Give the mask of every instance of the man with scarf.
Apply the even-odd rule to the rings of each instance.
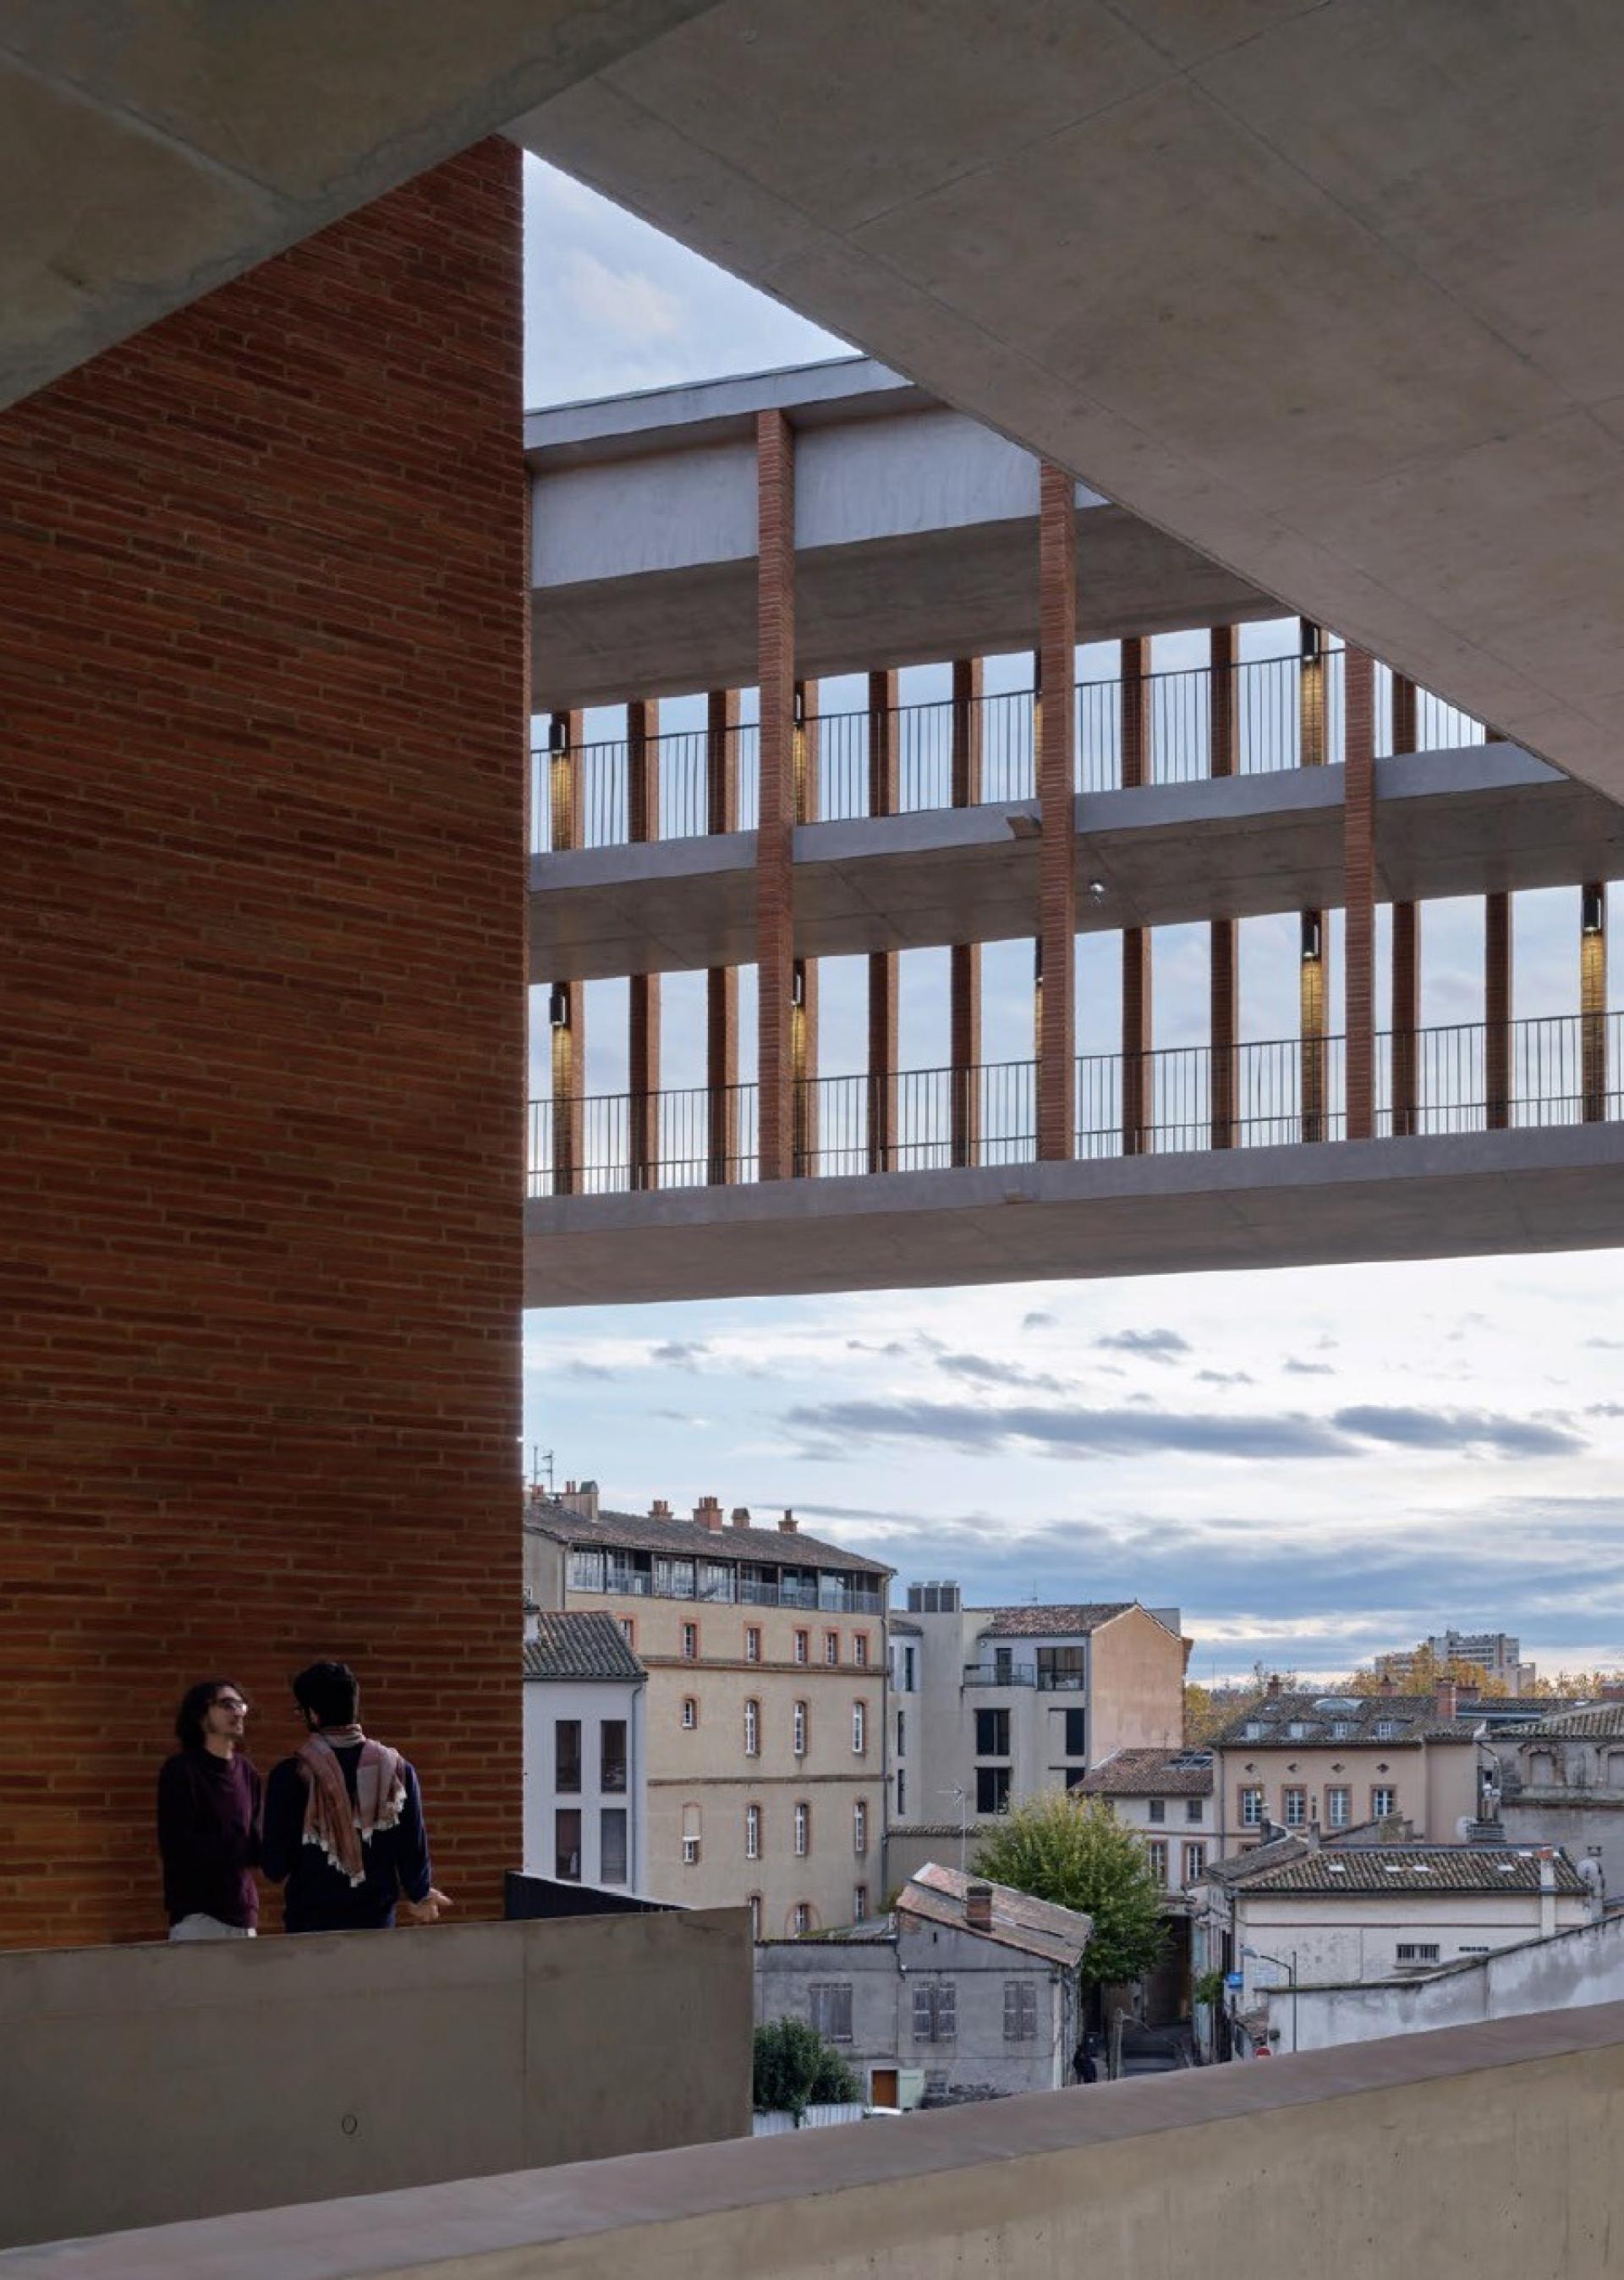
[[[266,1878],[284,1884],[284,1923],[289,1932],[382,1929],[394,1925],[397,1907],[409,1922],[433,1922],[450,1903],[434,1887],[417,1773],[398,1752],[366,1737],[358,1721],[359,1683],[347,1664],[329,1660],[314,1663],[293,1678],[292,1692],[311,1737],[298,1752],[273,1768],[266,1791],[262,1867]]]

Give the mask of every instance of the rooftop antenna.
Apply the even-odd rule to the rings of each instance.
[[[544,1468],[547,1490],[550,1498],[555,1495],[554,1469],[554,1453],[551,1449],[543,1450],[537,1445],[533,1447],[532,1464],[532,1487],[540,1487]]]

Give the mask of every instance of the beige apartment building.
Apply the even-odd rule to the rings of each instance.
[[[1403,1822],[1415,1839],[1434,1843],[1454,1843],[1478,1814],[1480,1754],[1471,1722],[1457,1717],[1455,1690],[1446,1683],[1424,1696],[1388,1691],[1360,1697],[1283,1691],[1276,1678],[1267,1691],[1212,1737],[1219,1858],[1258,1843],[1268,1827],[1298,1832],[1321,1829],[1328,1837],[1374,1822]]]
[[[526,1584],[542,1607],[607,1609],[646,1670],[647,1839],[643,1891],[691,1906],[749,1905],[758,1937],[781,1937],[861,1921],[882,1905],[888,1568],[803,1534],[790,1514],[763,1529],[741,1507],[726,1521],[718,1500],[706,1496],[686,1520],[658,1501],[646,1516],[602,1511],[594,1483],[552,1498],[532,1496],[524,1521]]]

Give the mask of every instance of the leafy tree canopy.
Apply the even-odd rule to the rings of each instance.
[[[753,2105],[758,2111],[789,2111],[799,2124],[809,2104],[856,2102],[862,2091],[853,2072],[809,2022],[787,2016],[755,2029],[753,2059]]]
[[[1141,1977],[1158,1962],[1166,1945],[1165,1894],[1153,1877],[1140,1837],[1117,1821],[1104,1799],[1080,1799],[1064,1791],[1046,1791],[1017,1806],[985,1837],[974,1860],[974,1874],[1090,1916],[1094,1927],[1078,1973],[1083,1983],[1128,1982]]]

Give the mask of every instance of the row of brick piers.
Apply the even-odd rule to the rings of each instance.
[[[785,1180],[813,1168],[817,1143],[818,968],[796,950],[794,827],[819,820],[819,685],[796,672],[795,433],[781,411],[758,417],[759,791],[756,882],[759,1177]],[[1040,479],[1035,734],[1039,832],[1035,945],[1036,1156],[1060,1161],[1074,1154],[1075,723],[1072,697],[1077,637],[1077,566],[1074,479],[1046,464]],[[1349,643],[1343,661],[1344,1131],[1351,1140],[1375,1133],[1375,672],[1371,654]],[[707,1170],[713,1185],[739,1178],[738,971],[719,967],[706,973]],[[567,1195],[582,1184],[586,1027],[584,982],[562,977],[550,992],[554,1190]],[[884,1173],[897,1160],[898,952],[881,949],[868,954],[866,1169]],[[959,1167],[980,1159],[981,944],[966,941],[950,949],[951,1160]],[[658,1186],[659,1168],[660,976],[629,976],[629,1173],[634,1190]],[[1390,1128],[1402,1137],[1418,1130],[1420,928],[1415,903],[1392,905]],[[1133,926],[1121,935],[1122,1148],[1135,1154],[1145,1144],[1152,1033],[1151,931]],[[1301,913],[1299,1043],[1301,1136],[1321,1141],[1328,1134],[1327,911]],[[1485,1119],[1491,1129],[1511,1122],[1511,895],[1484,896]],[[1239,975],[1236,920],[1210,920],[1211,1145],[1234,1145]],[[1600,1120],[1605,1098],[1605,890],[1599,881],[1582,888],[1581,990],[1583,1116]],[[712,835],[739,828],[738,691],[709,691],[705,737],[706,826]],[[981,800],[981,660],[961,657],[951,662],[951,804],[967,807]],[[627,705],[628,837],[635,843],[659,836],[658,703],[640,697]],[[868,813],[880,818],[898,812],[897,673],[889,668],[868,673]],[[547,781],[553,849],[581,845],[583,715],[553,714]],[[1211,628],[1208,736],[1211,775],[1233,775],[1238,753],[1235,628]],[[1324,766],[1329,744],[1323,629],[1300,620],[1299,754],[1304,766]],[[1121,785],[1147,782],[1146,639],[1131,636],[1121,646]],[[1416,687],[1391,675],[1391,751],[1416,750]]]

